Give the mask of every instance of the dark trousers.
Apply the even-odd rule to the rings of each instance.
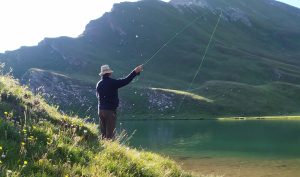
[[[99,120],[100,126],[102,137],[103,138],[109,139],[113,139],[114,137],[115,130],[116,126],[116,111],[110,110],[100,110],[99,113]]]

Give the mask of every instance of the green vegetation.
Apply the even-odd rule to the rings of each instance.
[[[180,119],[195,119],[227,117],[248,117],[255,116],[259,117],[266,116],[291,116],[299,114],[300,94],[300,85],[281,82],[274,82],[269,84],[265,84],[253,86],[253,85],[236,82],[220,81],[209,81],[204,83],[199,87],[185,92],[172,89],[160,88],[154,89],[128,88],[121,92],[124,99],[129,102],[134,102],[137,106],[132,107],[125,115],[129,115],[127,118],[132,115],[136,117],[142,117],[136,115],[143,115],[143,112],[136,111],[148,109],[148,117],[156,119],[165,117],[172,118],[171,116],[174,115],[173,119],[179,118]],[[150,104],[145,104],[147,94],[151,95],[155,98],[149,97],[159,106],[147,107]],[[178,108],[185,95],[185,99],[178,113]],[[161,109],[167,106],[169,107],[166,109]],[[138,101],[134,100],[138,97]]]
[[[119,143],[123,141],[115,142],[100,140],[97,138],[98,133],[96,125],[88,123],[77,117],[71,117],[62,114],[54,107],[47,104],[42,97],[34,95],[25,87],[19,85],[17,81],[10,76],[0,76],[0,93],[1,97],[0,104],[0,170],[0,176],[51,176],[55,177],[62,176],[87,176],[103,177],[108,176],[154,176],[168,176],[172,177],[181,176],[191,176],[183,171],[172,160],[153,153],[140,150],[131,149]]]

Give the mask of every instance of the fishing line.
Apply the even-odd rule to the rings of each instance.
[[[207,46],[206,47],[205,51],[200,64],[188,88],[186,91],[192,90],[191,89],[192,87],[196,78],[200,71],[202,67],[204,61],[206,57],[208,50],[210,47],[211,43],[216,31],[222,16],[223,12],[221,11],[220,15],[215,26],[213,31],[211,35]],[[181,108],[183,103],[187,95],[185,94],[181,101],[179,106],[177,110],[178,113]]]
[[[164,45],[161,45],[159,49],[148,59],[144,62],[143,66],[147,65],[151,60],[155,58],[156,55],[160,53],[161,49],[162,50],[170,43],[175,39],[182,33],[186,30],[198,20],[203,17],[207,15],[208,13],[208,12],[204,14],[197,17],[188,24],[182,28],[182,29],[175,33],[172,37],[167,40],[168,41],[162,44]],[[139,80],[139,78],[135,78],[132,83],[138,82]]]
[[[171,38],[158,49],[148,60],[147,59],[143,65],[144,66],[148,64],[158,53],[162,50],[170,43],[175,39],[182,33],[192,25],[199,19],[203,17],[208,14],[208,12],[203,15],[197,17],[184,27],[179,31],[174,34]]]
[[[143,66],[147,65],[151,60],[155,58],[156,55],[160,53],[161,49],[162,50],[170,43],[175,39],[182,33],[186,30],[197,21],[201,18],[207,15],[208,13],[208,12],[204,14],[197,17],[188,24],[182,28],[182,29],[177,32],[170,38],[161,46],[160,47],[151,57],[144,62]],[[133,84],[134,83],[139,81],[139,78],[137,78],[133,80]]]

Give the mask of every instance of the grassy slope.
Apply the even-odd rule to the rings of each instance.
[[[189,176],[180,169],[180,167],[170,160],[153,153],[135,150],[127,147],[116,142],[99,141],[97,137],[98,132],[96,126],[85,122],[81,119],[60,114],[54,106],[50,106],[40,97],[34,95],[25,88],[20,86],[17,81],[8,76],[0,76],[0,92],[1,96],[0,105],[0,153],[2,154],[0,164],[0,176],[4,176],[8,174],[12,176],[94,176],[170,176]]]
[[[236,116],[259,116],[292,115],[299,114],[300,94],[300,85],[281,82],[275,82],[268,84],[264,84],[255,86],[236,82],[220,81],[208,81],[201,86],[185,92],[180,90],[162,88],[150,89],[142,88],[137,88],[125,90],[121,90],[122,98],[128,102],[134,103],[121,118],[129,118],[137,114],[143,114],[143,112],[138,112],[138,110],[148,110],[148,118],[158,118],[162,117],[171,118],[173,114],[178,118],[182,119],[189,118],[212,118]],[[146,104],[148,97],[150,99],[147,94],[154,95],[157,106],[151,107],[151,104]],[[167,105],[168,109],[159,110]],[[179,110],[179,106],[183,99],[184,100]],[[165,102],[163,100],[169,100],[169,104]],[[133,115],[129,114],[133,112]]]

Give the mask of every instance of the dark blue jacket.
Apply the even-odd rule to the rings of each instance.
[[[133,71],[125,78],[119,79],[115,79],[105,76],[97,83],[96,90],[97,90],[96,94],[98,98],[98,105],[99,109],[104,110],[116,110],[119,105],[118,90],[120,88],[127,85],[128,84],[133,80],[135,76],[137,76],[136,72],[134,71]]]

